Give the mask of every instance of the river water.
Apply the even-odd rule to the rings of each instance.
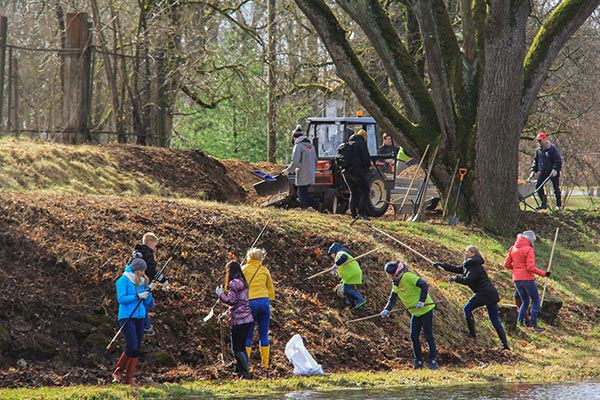
[[[266,399],[305,400],[319,399],[328,400],[390,400],[394,399],[411,400],[585,400],[591,400],[600,399],[600,382],[578,382],[576,383],[544,384],[510,384],[496,385],[478,384],[459,386],[429,387],[407,387],[390,388],[383,390],[362,390],[323,392],[295,392],[259,398]]]

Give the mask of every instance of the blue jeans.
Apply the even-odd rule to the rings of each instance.
[[[497,303],[485,304],[487,310],[489,319],[496,330],[504,329],[502,325],[499,318],[498,309]],[[464,307],[464,311],[465,317],[473,317],[472,311],[479,307],[483,306],[483,304],[479,304],[472,298]]]
[[[514,282],[515,287],[522,301],[518,316],[518,323],[522,323],[525,319],[527,311],[531,301],[530,321],[531,325],[535,326],[540,308],[540,300],[537,285],[535,280],[523,280]]]
[[[301,186],[297,186],[297,190],[300,207],[302,210],[308,209],[309,206],[318,211],[320,205],[309,193],[309,185],[303,185]]]
[[[415,360],[423,360],[421,345],[419,338],[421,330],[422,328],[429,348],[429,359],[431,360],[436,359],[437,355],[436,345],[433,334],[433,309],[427,313],[421,316],[412,315],[410,322],[410,336],[412,343],[414,356]]]
[[[255,299],[250,300],[250,306],[254,320],[250,324],[246,341],[246,346],[251,348],[255,323],[258,323],[259,340],[260,346],[269,346],[269,338],[268,338],[270,318],[270,302],[268,297]]]
[[[120,328],[125,324],[122,330],[122,332],[126,340],[126,347],[124,352],[128,357],[135,358],[139,356],[140,351],[142,343],[144,332],[144,328],[143,326],[144,320],[140,318],[130,318],[126,324],[127,319],[120,319],[118,322]]]
[[[356,285],[350,284],[343,284],[342,289],[343,289],[343,293],[347,298],[351,306],[354,307],[364,301],[364,299],[358,290],[354,289]]]
[[[155,304],[155,302],[153,296],[149,305],[145,306],[146,312],[146,316],[144,319],[144,329],[148,330],[149,329],[150,329],[152,325],[150,321],[149,312],[151,310],[154,308]]]

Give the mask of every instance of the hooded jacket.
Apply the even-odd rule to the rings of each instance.
[[[363,174],[367,172],[370,168],[371,160],[366,140],[360,135],[356,133],[352,135],[349,139],[350,150],[351,154],[349,158],[350,158],[350,164],[346,170],[351,174]]]
[[[145,244],[137,244],[134,250],[140,252],[144,261],[146,262],[147,266],[146,275],[153,281],[155,280],[163,284],[167,280],[165,276],[157,271],[156,266],[156,262],[154,252],[150,247]]]
[[[294,140],[294,146],[292,156],[292,163],[283,170],[289,173],[295,173],[295,186],[303,186],[315,184],[315,178],[317,162],[317,156],[315,148],[306,136],[300,136]]]
[[[455,282],[468,286],[475,294],[491,303],[497,303],[500,299],[498,292],[488,276],[483,266],[484,262],[485,262],[481,255],[477,254],[472,257],[465,259],[460,267],[445,263],[441,263],[442,268],[447,271],[462,274],[462,276],[460,275],[456,276]]]
[[[514,245],[510,247],[509,251],[504,263],[505,268],[512,270],[512,281],[535,280],[535,275],[546,276],[546,272],[540,269],[535,266],[535,254],[531,243],[527,238],[520,234],[519,234]]]
[[[146,318],[146,307],[152,302],[152,292],[147,298],[142,301],[144,307],[138,306],[140,300],[137,295],[139,293],[149,291],[145,281],[137,288],[135,284],[135,274],[126,270],[120,278],[115,282],[117,300],[119,304],[118,317],[119,320],[126,319],[130,317],[136,319]]]

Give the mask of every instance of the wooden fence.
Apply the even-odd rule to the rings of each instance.
[[[160,54],[149,54],[143,57],[103,50],[93,45],[92,24],[85,13],[75,13],[66,15],[66,25],[61,48],[29,48],[10,44],[8,36],[8,18],[0,16],[0,135],[26,136],[71,144],[86,143],[134,142],[139,144],[168,146],[170,141],[170,122],[169,107],[165,103],[164,60]]]

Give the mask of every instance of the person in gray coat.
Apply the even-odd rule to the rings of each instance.
[[[295,183],[297,190],[300,206],[302,210],[307,210],[309,206],[317,210],[321,210],[321,204],[309,195],[309,186],[315,183],[315,178],[317,162],[317,157],[316,150],[310,141],[304,134],[300,125],[292,132],[294,146],[292,156],[292,162],[282,172],[283,176],[293,172],[295,175]]]

